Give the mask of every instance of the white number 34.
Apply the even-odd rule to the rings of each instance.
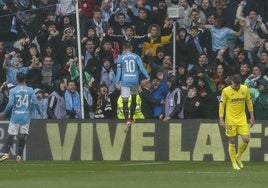
[[[24,106],[28,107],[29,103],[29,97],[27,94],[23,96],[21,95],[16,95],[17,101],[16,107],[18,108],[22,106]]]

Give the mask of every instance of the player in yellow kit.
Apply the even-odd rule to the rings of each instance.
[[[240,75],[234,75],[231,80],[231,85],[223,89],[220,102],[219,109],[219,125],[225,128],[226,132],[226,137],[227,135],[229,141],[228,148],[229,154],[232,164],[233,169],[238,170],[244,166],[241,160],[241,156],[247,147],[250,139],[250,135],[245,109],[246,111],[246,104],[250,115],[249,123],[251,128],[254,124],[253,106],[249,91],[247,86],[241,84],[242,81]],[[243,142],[238,146],[238,151],[236,154],[235,138],[238,134],[241,136]]]

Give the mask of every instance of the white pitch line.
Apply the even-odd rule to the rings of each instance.
[[[150,163],[138,163],[124,164],[118,165],[121,166],[135,166],[150,165],[156,165],[167,164],[163,162],[152,162]]]

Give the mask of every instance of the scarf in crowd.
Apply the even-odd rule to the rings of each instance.
[[[65,98],[66,110],[68,110],[75,111],[79,109],[80,111],[81,107],[80,102],[80,97],[78,92],[76,90],[73,94],[71,93],[67,90],[65,93]],[[80,114],[76,114],[75,117],[76,118],[80,118],[81,116],[81,112]]]
[[[90,91],[88,87],[84,87],[83,90],[83,94],[84,98],[86,101],[88,105],[88,106],[92,106],[93,102],[93,98]]]
[[[103,28],[102,25],[103,25],[103,21],[102,20],[98,23],[94,18],[93,21],[96,27],[95,30],[99,29],[99,30],[103,32]]]
[[[104,82],[108,87],[109,92],[113,92],[115,89],[115,74],[113,70],[112,69],[108,70],[103,67],[102,66],[101,74],[101,78],[100,83],[103,83]]]

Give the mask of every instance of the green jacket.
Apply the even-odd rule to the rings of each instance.
[[[262,79],[258,81],[258,84],[263,84],[266,89],[264,90],[266,91],[261,91],[261,93],[258,89],[259,94],[254,103],[254,107],[255,119],[258,120],[268,120],[268,81],[264,79]]]
[[[260,92],[259,92],[258,88],[250,87],[251,82],[250,81],[248,78],[244,81],[244,85],[246,85],[249,89],[250,95],[254,103],[254,100],[255,102],[257,98]]]

